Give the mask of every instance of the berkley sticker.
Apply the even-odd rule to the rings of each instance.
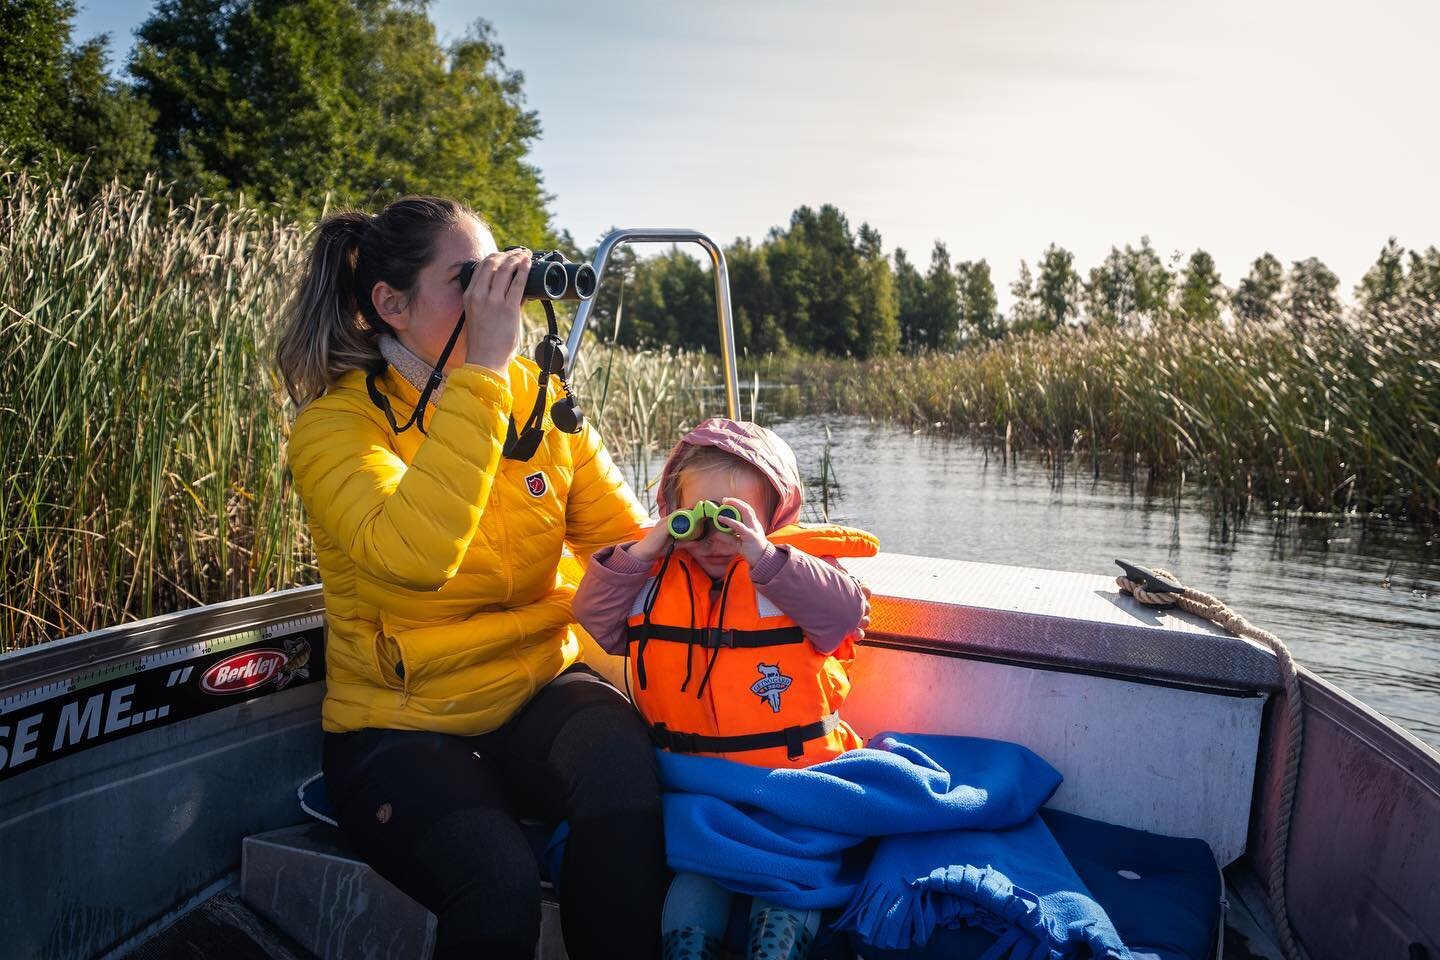
[[[275,678],[286,665],[288,657],[280,650],[261,648],[236,654],[215,664],[202,675],[200,683],[202,689],[209,694],[234,694],[257,687]]]

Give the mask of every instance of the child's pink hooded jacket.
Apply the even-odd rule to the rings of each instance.
[[[818,652],[829,653],[858,628],[867,602],[858,581],[835,565],[833,558],[814,558],[790,547],[771,545],[750,573],[753,584],[798,625]],[[712,417],[685,435],[666,461],[656,496],[661,518],[673,511],[678,481],[670,471],[683,445],[712,445],[743,459],[765,476],[778,492],[777,508],[766,526],[767,533],[799,520],[804,491],[792,450],[770,430],[752,423]],[[573,601],[574,618],[610,654],[624,654],[627,645],[626,621],[635,599],[643,587],[652,565],[630,557],[627,544],[601,549],[592,558]]]

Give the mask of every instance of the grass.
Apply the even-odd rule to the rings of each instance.
[[[1047,461],[1057,474],[1072,470],[1117,471],[1148,483],[1195,483],[1212,495],[1218,508],[1239,514],[1256,507],[1280,511],[1388,513],[1430,523],[1440,522],[1440,305],[1415,305],[1387,316],[1238,329],[1221,325],[1169,327],[1149,334],[1107,329],[1016,337],[946,355],[886,358],[869,361],[779,358],[762,361],[764,378],[799,386],[777,393],[777,413],[814,410],[867,415],[914,428],[967,436],[1010,461],[1022,454]]]
[[[85,199],[72,181],[38,178],[0,161],[0,651],[187,607],[315,581],[316,573],[303,516],[284,467],[283,442],[291,415],[271,363],[271,338],[305,240],[303,229],[245,207],[175,202],[153,181],[133,190],[112,185]],[[761,380],[794,385],[766,391],[761,416],[816,410],[864,414],[904,425],[972,437],[1007,461],[1022,455],[1047,459],[1056,471],[1117,469],[1144,479],[1197,481],[1233,510],[1258,502],[1283,509],[1397,512],[1434,522],[1440,514],[1440,313],[1433,305],[1383,319],[1239,330],[1216,326],[1137,335],[1114,331],[1022,337],[946,355],[869,361],[772,358],[745,361],[750,413],[760,406]],[[639,490],[651,485],[650,467],[688,426],[724,410],[717,361],[705,355],[673,350],[630,351],[592,340],[581,357],[575,384],[585,410]],[[827,453],[820,478],[822,515],[835,473]]]
[[[136,191],[110,186],[83,203],[73,181],[43,181],[14,168],[0,170],[0,378],[4,386],[0,423],[0,648],[75,633],[126,620],[313,580],[301,517],[280,457],[286,415],[269,361],[266,333],[283,300],[285,271],[300,249],[300,231],[249,210],[173,202],[152,183]]]
[[[35,177],[0,160],[0,502],[0,651],[179,609],[316,581],[304,518],[284,465],[283,442],[292,414],[272,366],[272,336],[304,244],[304,230],[243,207],[174,202],[154,181],[132,190],[113,185],[84,200],[75,180]],[[713,362],[699,355],[667,351],[635,353],[588,346],[577,379],[582,405],[621,460],[637,466],[637,487],[648,483],[645,468],[687,426],[722,407],[722,396],[701,388],[718,381]]]

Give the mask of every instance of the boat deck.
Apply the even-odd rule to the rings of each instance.
[[[238,875],[218,892],[175,918],[173,922],[128,951],[117,955],[116,960],[323,960],[305,949],[250,908],[239,897]],[[1229,908],[1220,960],[1283,960],[1264,909],[1261,883],[1239,863],[1226,872],[1229,889]],[[548,902],[537,960],[565,960],[566,956],[559,936],[558,911]]]
[[[313,954],[305,950],[243,903],[238,896],[238,889],[226,889],[197,905],[177,918],[173,923],[122,956],[124,960],[317,960]]]

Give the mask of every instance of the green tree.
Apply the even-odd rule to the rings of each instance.
[[[1272,322],[1280,317],[1282,310],[1281,298],[1284,290],[1284,271],[1281,262],[1271,254],[1267,252],[1253,262],[1249,274],[1241,280],[1232,298],[1232,306],[1237,324],[1262,324]]]
[[[944,243],[937,240],[932,251],[930,267],[924,279],[923,314],[921,337],[924,346],[938,350],[953,350],[957,346],[960,316],[959,294],[948,251]]]
[[[1010,290],[1013,302],[1008,327],[1011,332],[1028,332],[1041,329],[1040,312],[1035,290],[1033,274],[1027,262],[1022,259],[1016,280],[1011,283]]]
[[[959,324],[966,337],[984,340],[1001,338],[1004,334],[1003,316],[998,311],[998,301],[989,266],[985,259],[974,261],[963,261],[956,266],[956,281],[959,294]]]
[[[1423,308],[1440,309],[1440,249],[1432,245],[1422,253],[1411,251],[1410,256],[1410,266],[1406,282],[1406,300],[1413,305]]]
[[[803,346],[833,354],[859,353],[860,327],[860,306],[858,294],[860,275],[860,255],[845,217],[835,206],[827,204],[816,210],[802,206],[791,215],[790,238],[806,248],[810,276],[808,285],[810,306],[807,338],[801,342]]]
[[[114,176],[133,183],[151,167],[152,136],[149,128],[153,115],[125,86],[108,77],[104,68],[107,39],[103,34],[74,47],[70,46],[75,5],[69,0],[8,0],[0,4],[0,142],[26,161],[56,162],[63,165],[85,160],[90,178],[106,180]]]
[[[1032,329],[1048,331],[1062,327],[1079,317],[1083,294],[1083,281],[1075,269],[1073,253],[1052,243],[1044,253],[1040,262],[1033,300],[1035,312],[1032,322]]]
[[[812,262],[811,249],[800,231],[793,229],[786,231],[775,228],[770,231],[765,244],[766,258],[769,269],[775,321],[784,330],[791,345],[803,349],[813,349],[815,337],[811,329],[812,307],[820,296]]]
[[[1380,317],[1398,308],[1404,300],[1407,290],[1404,259],[1405,253],[1395,237],[1390,237],[1380,253],[1375,264],[1371,266],[1355,289],[1355,296],[1364,311],[1374,317]]]
[[[1218,322],[1225,299],[1226,291],[1212,256],[1202,250],[1196,250],[1189,258],[1181,274],[1178,294],[1177,313],[1180,318],[1188,322],[1205,324]]]
[[[1087,306],[1091,321],[1104,326],[1135,326],[1162,319],[1168,311],[1169,295],[1175,279],[1154,250],[1148,237],[1142,237],[1139,249],[1127,244],[1123,252],[1114,247],[1101,266],[1092,269],[1086,292]]]
[[[778,320],[767,246],[752,244],[748,238],[736,240],[725,252],[731,285],[732,307],[736,331],[737,347],[753,354],[778,353],[789,349],[789,339]]]
[[[139,40],[129,68],[139,93],[156,112],[156,153],[163,170],[184,191],[218,194],[244,193],[298,215],[315,214],[324,202],[372,204],[406,193],[444,193],[466,201],[493,221],[501,242],[541,246],[550,234],[539,174],[526,158],[530,143],[541,132],[536,114],[523,108],[522,75],[508,69],[489,25],[478,20],[464,38],[442,48],[422,0],[161,0],[138,32]]]
[[[719,335],[714,313],[713,284],[709,272],[691,255],[673,246],[660,256],[636,261],[632,283],[626,285],[623,321],[620,327],[619,342],[626,346],[648,346],[667,344],[718,353]]]
[[[923,326],[925,281],[902,248],[897,248],[894,253],[895,290],[900,347],[908,352],[915,352],[923,348],[921,330]]]
[[[859,326],[856,352],[859,357],[883,356],[895,353],[899,343],[898,307],[894,281],[889,262],[883,251],[881,235],[868,224],[862,224],[857,236],[857,247],[860,260],[858,283],[856,294]]]
[[[69,0],[7,0],[0,8],[0,142],[12,149],[34,153],[51,149],[52,143],[46,126],[52,115],[54,102],[65,83],[65,52],[69,44],[75,5]]]
[[[659,276],[659,288],[667,313],[667,325],[671,331],[663,340],[691,349],[698,349],[713,353],[719,353],[719,331],[716,319],[713,282],[709,271],[692,253],[674,246],[670,251],[650,261]]]
[[[628,343],[635,342],[629,339],[630,331],[619,328],[634,323],[634,317],[627,314],[626,303],[633,304],[640,259],[634,245],[622,242],[611,250],[589,315],[588,330],[602,340]],[[598,250],[598,244],[586,250],[577,252],[574,259],[592,262]],[[613,225],[605,234],[614,230]]]
[[[1330,320],[1339,316],[1340,306],[1335,294],[1339,284],[1338,278],[1316,257],[1294,262],[1287,280],[1286,295],[1290,315],[1295,321]]]

